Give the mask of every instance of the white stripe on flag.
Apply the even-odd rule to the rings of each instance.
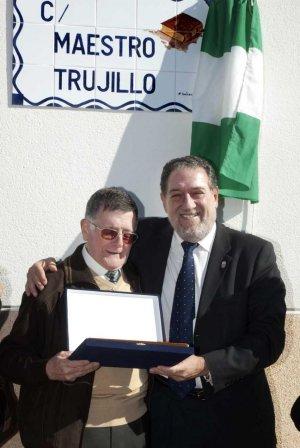
[[[237,112],[242,112],[259,119],[261,118],[262,110],[262,94],[263,62],[262,52],[256,48],[251,48],[248,53],[242,48],[238,46],[231,47],[231,52],[225,53],[222,58],[217,58],[201,51],[193,98],[193,121],[220,125],[222,118],[234,118]]]
[[[262,117],[263,101],[263,55],[261,51],[255,48],[251,48],[248,53],[248,58],[245,75],[243,88],[240,100],[238,107],[238,111],[259,119],[263,118]]]

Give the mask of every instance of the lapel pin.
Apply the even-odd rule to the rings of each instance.
[[[221,269],[225,269],[226,265],[227,264],[225,260],[223,260],[221,264]]]

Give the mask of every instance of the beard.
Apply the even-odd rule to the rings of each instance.
[[[216,212],[210,215],[202,220],[197,222],[190,225],[183,225],[178,222],[174,226],[172,222],[171,224],[172,226],[180,237],[185,241],[189,242],[194,243],[198,242],[205,238],[212,228],[216,220]]]

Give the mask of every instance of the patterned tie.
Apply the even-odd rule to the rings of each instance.
[[[105,277],[111,282],[115,284],[116,283],[117,283],[121,275],[121,273],[119,269],[116,270],[108,271],[105,273]]]
[[[196,243],[182,242],[182,246],[184,251],[182,266],[177,279],[173,303],[170,325],[170,333],[169,338],[170,342],[185,342],[193,346],[193,320],[195,317],[195,272],[193,250],[199,245]],[[183,399],[189,392],[195,388],[195,380],[191,380],[180,382],[169,379],[169,386]]]

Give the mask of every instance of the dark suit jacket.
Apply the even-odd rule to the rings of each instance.
[[[291,417],[294,423],[296,428],[300,431],[300,395],[296,400],[292,407],[291,412]]]
[[[204,356],[212,376],[215,393],[237,382],[242,378],[259,373],[263,373],[263,369],[275,362],[283,350],[285,338],[284,325],[286,307],[284,299],[285,289],[276,262],[272,244],[258,237],[233,230],[218,224],[216,234],[209,260],[198,311],[194,335],[195,353]],[[135,266],[140,276],[142,290],[148,293],[161,294],[165,270],[173,233],[173,229],[166,218],[147,218],[139,222],[138,231],[140,237],[132,249],[130,260]]]
[[[17,417],[16,412],[17,402],[17,398],[14,391],[13,384],[8,381],[7,379],[0,375],[0,447],[4,446],[9,439],[15,435],[18,429],[17,424]],[[0,301],[0,312],[1,310],[1,299]]]
[[[13,384],[0,375],[0,447],[4,446],[8,440],[16,434],[18,430],[17,419],[17,398],[14,391]]]

